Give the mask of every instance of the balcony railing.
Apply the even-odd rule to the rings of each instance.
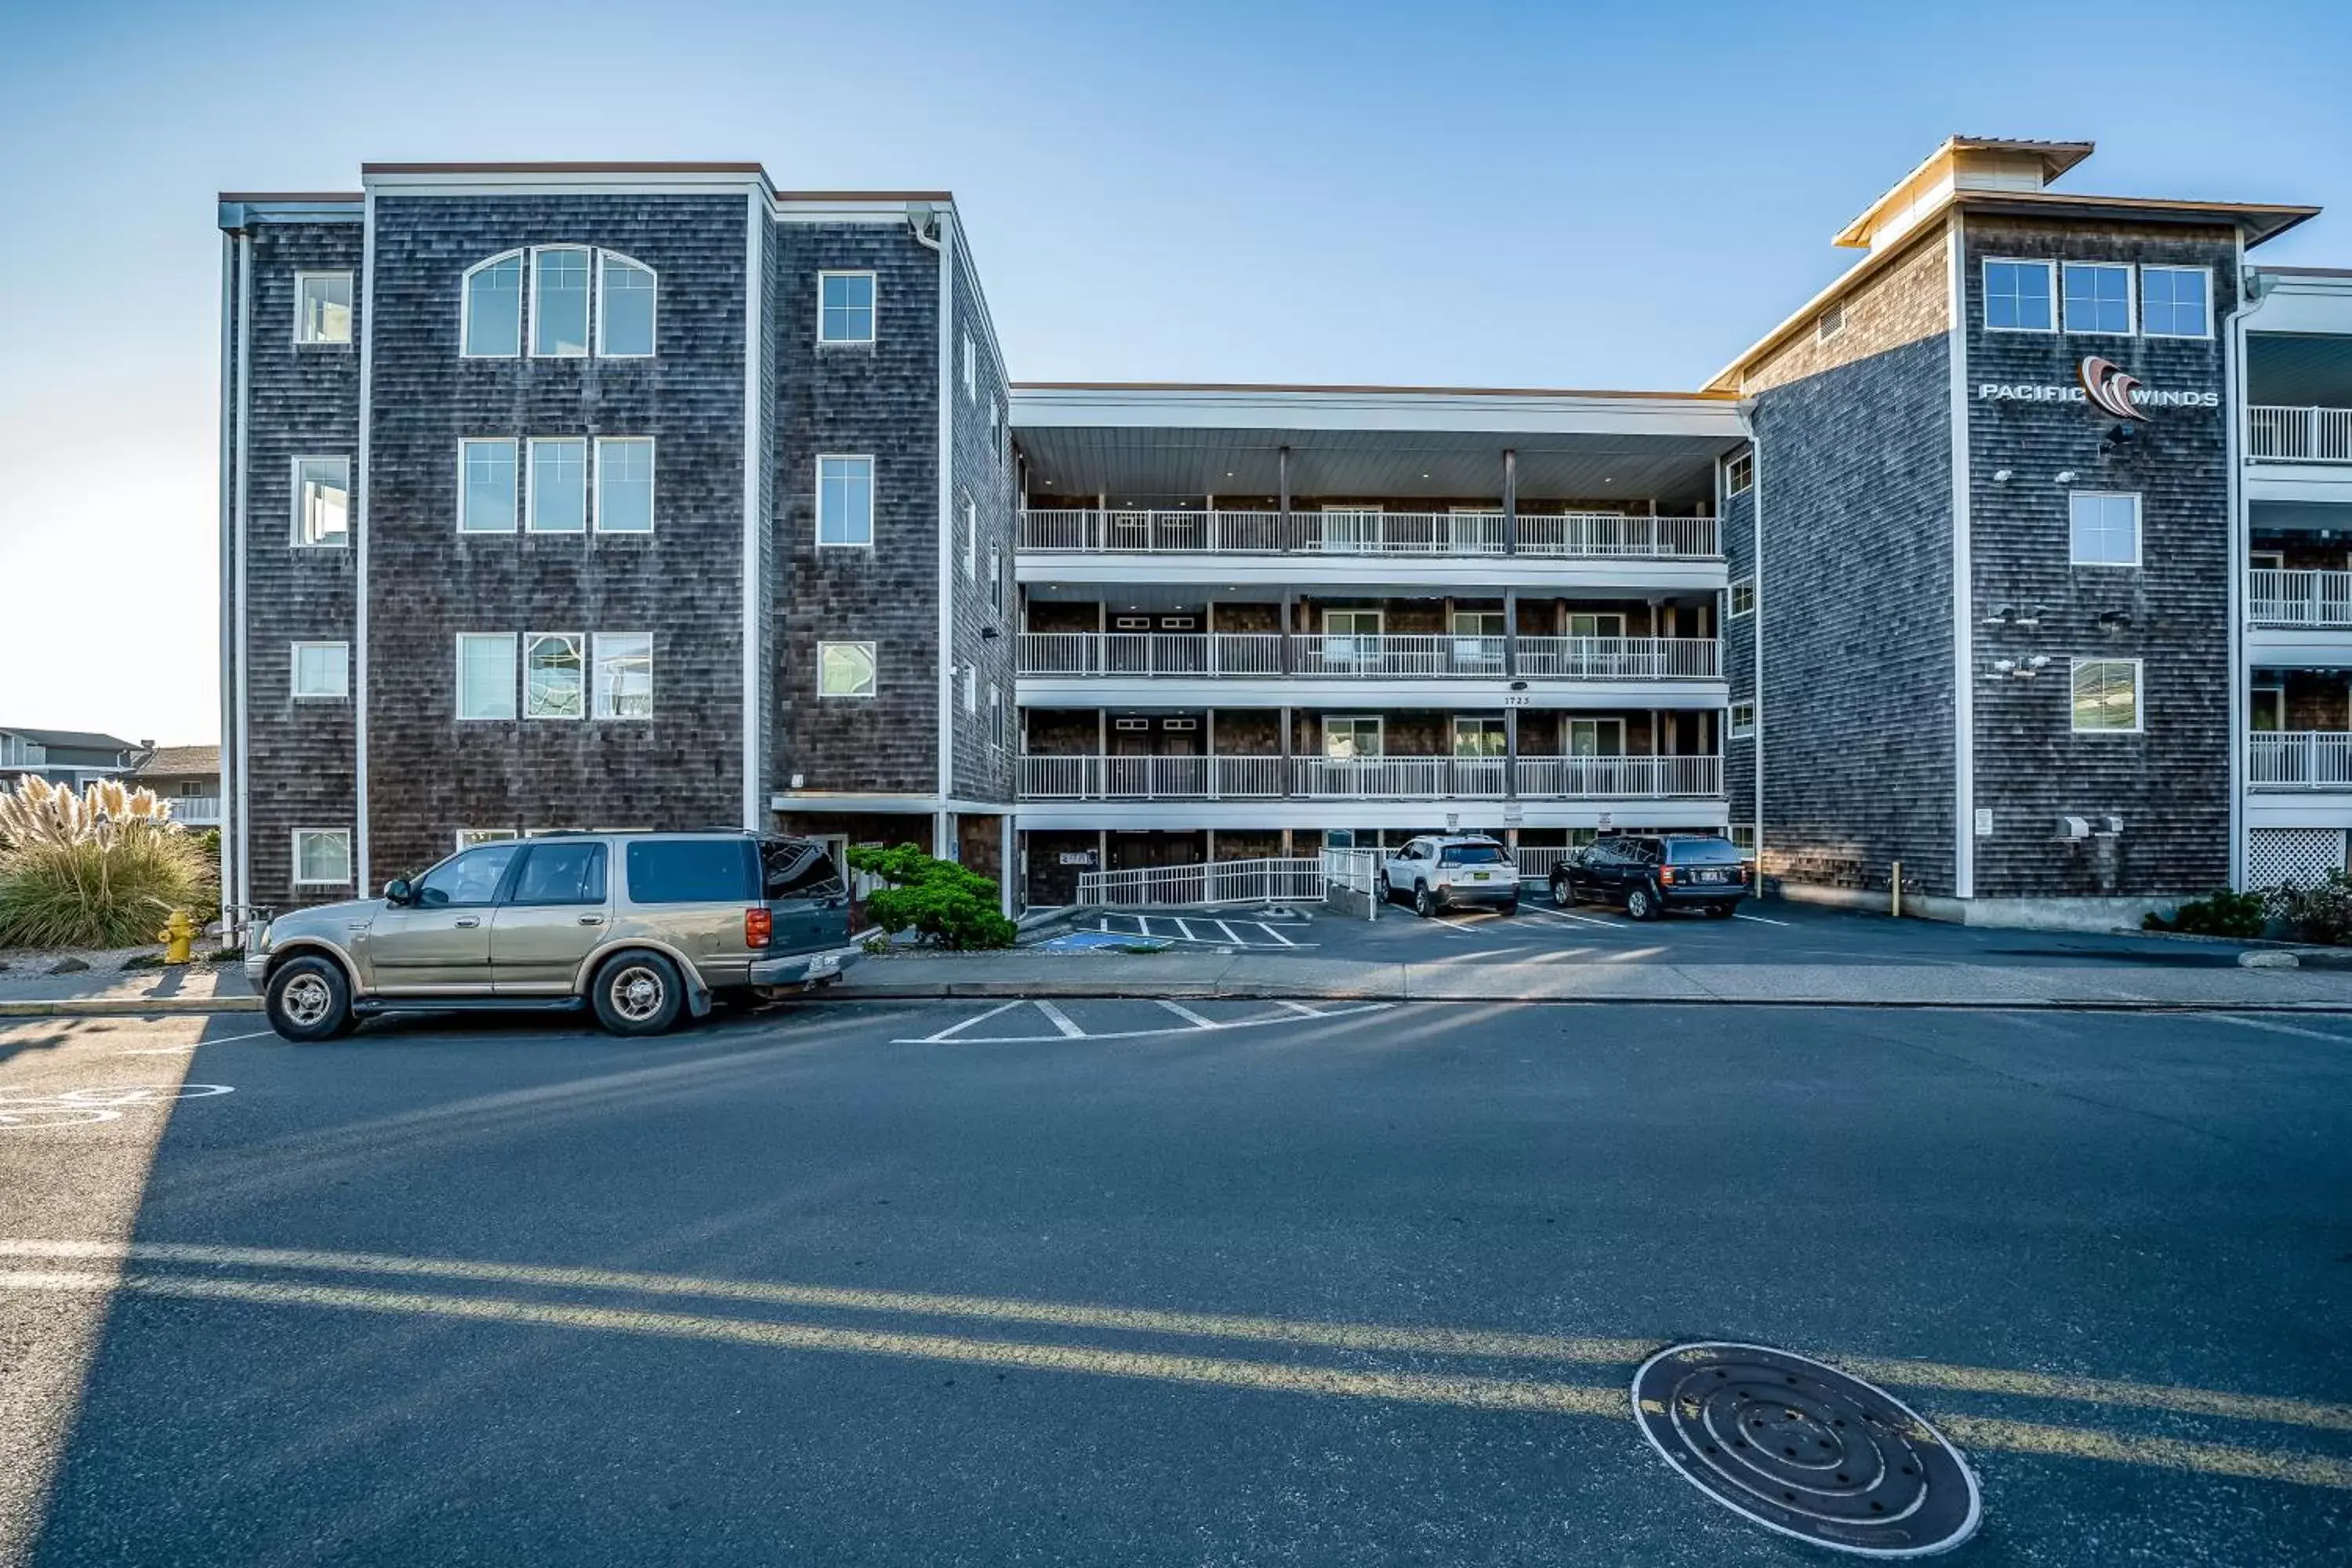
[[[1314,634],[1292,637],[1286,660],[1281,634],[1084,633],[1020,633],[1017,648],[1018,673],[1026,676],[1265,677],[1288,673],[1318,678],[1502,677],[1510,672],[1507,640],[1500,637],[1433,634]],[[1660,680],[1716,679],[1718,671],[1718,644],[1712,638],[1523,637],[1517,639],[1517,675],[1534,679],[1574,680]]]
[[[2352,408],[2256,405],[2249,408],[2249,458],[2256,460],[2305,463],[2352,463]]]
[[[2352,731],[2261,731],[2250,735],[2247,780],[2251,788],[2262,791],[2352,791]]]
[[[1500,757],[1398,756],[1344,758],[1257,756],[1172,756],[1032,755],[1021,757],[1021,794],[1027,800],[1178,800],[1296,797],[1338,800],[1504,799],[1510,764]],[[1673,756],[1548,756],[1517,758],[1517,793],[1520,797],[1576,799],[1708,798],[1722,794],[1721,758],[1716,754]]]
[[[2352,627],[2352,571],[2263,569],[2249,573],[2248,616],[2249,625],[2271,626]]]
[[[1365,510],[1277,511],[1214,510],[1127,510],[1064,508],[1024,510],[1020,547],[1025,551],[1083,553],[1302,553],[1328,555],[1424,556],[1719,559],[1717,522],[1714,517],[1659,517],[1604,512],[1519,513],[1514,551],[1509,521],[1501,511],[1406,512]]]
[[[195,827],[218,826],[221,822],[221,803],[217,796],[164,796],[171,809],[172,819],[184,826]]]

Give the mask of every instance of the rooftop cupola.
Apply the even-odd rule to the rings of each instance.
[[[1835,237],[1832,244],[1876,252],[1901,237],[1958,191],[2036,193],[2093,153],[2095,143],[2002,140],[1952,136]]]

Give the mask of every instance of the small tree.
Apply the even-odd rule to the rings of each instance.
[[[853,847],[847,858],[853,870],[878,878],[887,885],[866,899],[866,910],[877,926],[893,933],[911,929],[927,941],[953,951],[1009,948],[1013,944],[1018,928],[998,911],[998,884],[955,863],[926,855],[911,843],[888,847]]]

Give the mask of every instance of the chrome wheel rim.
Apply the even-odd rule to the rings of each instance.
[[[280,992],[280,1005],[289,1021],[298,1026],[306,1028],[315,1026],[327,1017],[332,1006],[332,992],[325,978],[307,972],[290,980]]]
[[[1645,891],[1637,889],[1629,898],[1629,911],[1638,918],[1647,915],[1650,905],[1650,900]]]
[[[628,1023],[645,1023],[658,1016],[667,994],[662,977],[647,965],[633,964],[617,973],[611,984],[609,993],[615,1012]]]

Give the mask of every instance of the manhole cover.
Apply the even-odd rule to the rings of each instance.
[[[1874,1387],[1818,1363],[1786,1352],[1737,1343],[1704,1342],[1672,1347],[1642,1365],[1632,1385],[1636,1419],[1652,1444],[1681,1474],[1717,1500],[1776,1531],[1849,1553],[1889,1558],[1929,1555],[1957,1547],[1973,1533],[1980,1517],[1978,1483],[1958,1452],[1911,1409]]]

